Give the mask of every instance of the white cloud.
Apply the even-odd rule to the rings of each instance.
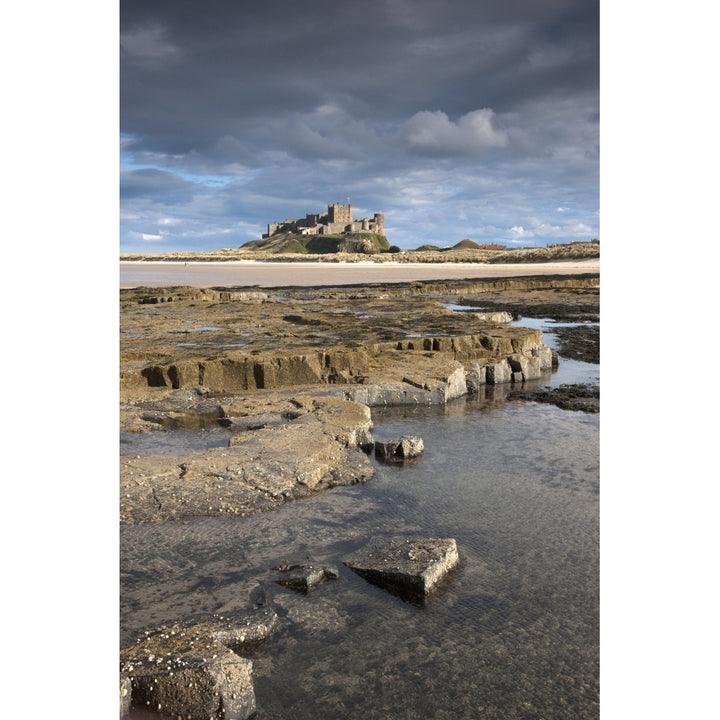
[[[155,242],[163,240],[164,235],[158,234],[141,233],[142,240],[148,242]]]
[[[581,239],[587,238],[591,239],[596,231],[594,230],[588,225],[584,223],[577,223],[572,226],[568,229],[571,234],[577,236]]]
[[[510,230],[511,239],[514,241],[521,239],[531,238],[534,237],[534,232],[530,230],[526,230],[523,226],[513,226]]]
[[[508,133],[504,130],[496,130],[493,126],[494,110],[487,108],[470,112],[460,117],[457,123],[450,120],[446,113],[439,111],[421,111],[412,116],[403,126],[401,134],[409,147],[423,153],[438,155],[453,155],[474,154],[490,148],[505,147],[508,143]]]

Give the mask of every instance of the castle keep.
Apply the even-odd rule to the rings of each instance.
[[[380,213],[375,213],[372,219],[366,218],[359,220],[353,220],[353,208],[351,204],[343,204],[336,203],[328,205],[326,214],[307,214],[304,219],[287,219],[282,222],[268,223],[268,233],[263,235],[263,239],[268,238],[278,233],[296,233],[306,235],[339,234],[346,232],[363,232],[384,235],[384,215]]]

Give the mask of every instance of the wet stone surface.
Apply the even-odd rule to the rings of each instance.
[[[592,413],[598,413],[600,409],[600,386],[587,384],[574,384],[572,385],[562,385],[556,388],[544,388],[531,392],[519,390],[510,392],[510,399],[553,404],[562,409]]]
[[[599,364],[600,340],[600,330],[599,325],[579,325],[568,327],[558,327],[552,330],[558,339],[559,347],[559,354],[564,357],[590,363]]]

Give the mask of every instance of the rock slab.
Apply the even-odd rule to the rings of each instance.
[[[451,538],[396,538],[386,542],[375,541],[345,561],[345,565],[368,581],[404,598],[414,600],[421,599],[433,590],[440,580],[458,565],[459,559],[456,541]]]

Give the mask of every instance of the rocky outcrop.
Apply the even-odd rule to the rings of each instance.
[[[408,600],[421,600],[453,569],[458,565],[459,559],[456,540],[448,538],[414,538],[410,539],[396,538],[388,541],[375,541],[345,560],[345,564],[356,573],[370,582],[386,589]]]
[[[337,486],[366,482],[376,473],[367,455],[374,448],[371,407],[441,405],[459,397],[480,393],[485,385],[503,384],[520,387],[525,381],[540,378],[553,364],[552,350],[503,337],[496,341],[505,350],[516,350],[495,361],[472,360],[464,364],[440,352],[402,354],[388,370],[403,378],[374,383],[337,384],[317,383],[305,387],[305,394],[250,394],[249,399],[237,394],[220,395],[204,387],[161,391],[156,400],[122,404],[120,429],[136,432],[160,426],[169,430],[220,424],[235,432],[227,446],[176,455],[145,455],[123,458],[120,470],[120,516],[123,523],[154,522],[200,515],[245,515],[274,509],[286,502]],[[461,337],[446,340],[459,353],[464,346]],[[383,459],[394,458],[394,451],[388,451]],[[443,342],[427,339],[431,346]]]
[[[218,618],[210,622],[189,626],[178,624],[159,628],[140,639],[136,644],[122,650],[120,657],[120,715],[126,715],[134,708],[147,710],[165,717],[182,718],[207,718],[211,720],[246,720],[257,714],[252,677],[252,662],[236,653],[248,645],[263,641],[274,628],[277,618],[273,611],[263,610],[238,619]]]
[[[123,523],[156,522],[190,516],[211,515],[244,515],[271,510],[286,502],[337,486],[366,482],[376,473],[367,455],[374,448],[371,408],[444,404],[460,396],[481,393],[483,386],[505,383],[513,387],[541,377],[552,366],[553,353],[545,346],[511,353],[495,362],[471,361],[464,365],[441,354],[416,355],[398,362],[394,368],[403,380],[363,384],[317,384],[306,388],[306,394],[251,395],[252,400],[236,395],[219,396],[203,387],[164,391],[155,401],[138,401],[122,405],[121,429],[137,432],[160,426],[169,430],[220,424],[235,432],[226,446],[175,455],[146,455],[123,457],[120,469],[120,518]],[[383,459],[395,458],[395,450],[387,450]]]
[[[493,362],[470,361],[465,365],[452,361],[452,368],[448,370],[448,362],[440,359],[433,368],[432,362],[418,360],[414,373],[403,376],[402,380],[349,386],[334,391],[338,396],[374,407],[410,406],[419,405],[441,405],[462,396],[477,394],[484,385],[519,383],[540,378],[557,366],[557,356],[547,347],[529,349],[527,353],[514,353]]]
[[[350,386],[350,391],[362,393],[361,385],[373,384],[373,379],[395,382],[402,381],[428,391],[434,391],[432,404],[441,403],[467,393],[463,365],[474,361],[478,368],[491,367],[500,362],[525,362],[524,373],[529,376],[551,367],[550,350],[543,344],[541,331],[518,327],[514,333],[429,338],[388,343],[378,343],[358,348],[331,348],[321,351],[260,353],[252,356],[228,352],[220,356],[194,360],[179,360],[143,367],[140,371],[141,378],[124,378],[127,384],[172,388],[201,387],[213,392],[240,392],[252,390],[268,390],[315,385],[337,385]],[[436,366],[449,368],[430,385],[422,369],[433,361]],[[493,374],[491,382],[506,382],[510,381]]]
[[[235,290],[227,290],[218,288],[204,289],[189,287],[179,288],[159,288],[147,289],[138,299],[138,303],[142,305],[175,302],[186,300],[213,302],[261,303],[269,299],[268,293],[261,291]]]
[[[402,286],[327,288],[311,293],[306,289],[291,288],[270,292],[220,288],[205,290],[190,288],[137,289],[122,294],[120,383],[122,396],[136,396],[155,388],[182,389],[198,386],[216,394],[296,388],[306,385],[357,386],[406,380],[421,390],[430,376],[447,386],[445,401],[465,393],[462,375],[452,378],[452,368],[442,377],[424,371],[428,361],[441,365],[477,363],[487,367],[514,355],[531,356],[545,350],[540,330],[509,326],[510,313],[503,311],[481,311],[470,306],[467,311],[456,312],[448,308],[444,298],[422,294],[429,291],[449,295],[477,290],[482,284],[460,282],[452,285],[413,283]],[[412,304],[403,300],[403,295],[412,295]]]

